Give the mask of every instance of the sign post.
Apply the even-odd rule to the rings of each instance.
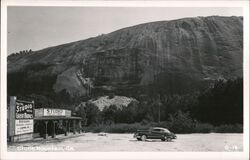
[[[10,99],[9,115],[8,120],[8,126],[9,124],[8,130],[9,128],[8,133],[8,135],[11,142],[15,141],[14,140],[15,130],[15,110],[16,102],[16,98],[15,96],[11,96]]]

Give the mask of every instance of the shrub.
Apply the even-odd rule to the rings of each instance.
[[[169,124],[170,130],[176,133],[190,133],[194,132],[194,129],[195,125],[194,120],[190,117],[188,113],[185,113],[181,111],[178,111],[177,113],[173,115],[171,114],[168,116],[170,117]]]
[[[215,128],[215,132],[218,133],[243,133],[243,125],[241,124],[233,124],[235,125],[229,124],[224,124],[226,125],[221,125]]]
[[[108,126],[104,125],[91,125],[87,127],[84,127],[84,131],[89,132],[97,133],[102,132],[106,132],[106,127]]]
[[[214,126],[210,124],[206,123],[198,123],[195,125],[194,132],[199,133],[209,133],[213,131]]]
[[[133,133],[137,131],[138,130],[142,130],[147,129],[150,127],[146,125],[142,125],[139,123],[130,124],[124,123],[117,123],[119,124],[103,125],[98,125],[85,127],[85,131],[87,132],[91,132],[95,133],[99,132],[116,133]]]
[[[113,99],[115,95],[114,93],[110,93],[108,97],[109,99]]]
[[[184,128],[180,128],[179,131],[176,126],[170,126],[173,125],[171,122],[165,121],[159,123],[155,122],[149,122],[145,124],[145,120],[143,123],[136,123],[130,124],[124,123],[120,123],[108,125],[107,124],[91,125],[83,129],[87,132],[100,133],[98,132],[117,133],[133,133],[137,131],[138,130],[145,130],[151,127],[161,127],[166,128],[175,133],[208,133],[212,132],[223,133],[242,133],[243,131],[243,127],[241,124],[229,125],[223,125],[216,127],[210,124],[206,123],[200,123],[198,122],[190,128],[188,127],[187,129],[184,125]],[[178,124],[177,124],[177,125],[181,126]]]
[[[154,127],[158,126],[156,127],[161,127],[169,129],[171,128],[171,123],[168,121],[164,121],[156,123],[155,123],[152,125],[150,126]]]
[[[120,124],[114,124],[107,127],[107,132],[110,133],[133,133],[137,131],[137,130],[141,130],[149,128],[146,126],[144,126],[139,123],[130,124],[122,123]]]

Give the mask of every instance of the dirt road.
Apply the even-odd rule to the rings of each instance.
[[[44,140],[34,142],[30,142],[16,143],[8,144],[8,151],[101,151],[127,151],[131,152],[150,151],[201,151],[243,151],[243,134],[220,134],[216,133],[204,134],[177,134],[177,139],[170,142],[163,142],[160,140],[148,140],[144,142],[138,141],[134,138],[133,139],[133,134],[108,134],[105,136],[98,136],[98,134],[92,133],[86,133],[76,136],[70,136],[66,138],[62,135],[56,137],[56,139]]]

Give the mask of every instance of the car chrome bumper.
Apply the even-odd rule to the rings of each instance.
[[[141,137],[137,134],[133,134],[135,135],[132,137],[136,138],[140,138]]]

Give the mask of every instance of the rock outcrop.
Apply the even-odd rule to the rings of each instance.
[[[210,82],[219,79],[230,79],[243,76],[243,17],[229,17],[211,16],[207,17],[187,18],[169,21],[162,21],[143,24],[122,29],[111,33],[88,39],[52,47],[37,51],[24,55],[16,55],[8,57],[8,76],[20,72],[26,72],[28,79],[33,77],[34,81],[40,77],[51,75],[56,76],[55,80],[47,83],[52,83],[53,90],[57,93],[65,89],[71,96],[84,96],[96,88],[104,90],[123,90],[154,85],[158,88],[171,94],[189,92],[199,88],[205,82]],[[34,71],[31,67],[38,65],[45,66]],[[15,83],[15,78],[13,79],[8,79],[8,83]]]
[[[138,103],[138,101],[136,99],[123,96],[115,96],[111,98],[108,97],[110,96],[105,96],[101,97],[97,98],[99,99],[93,100],[92,99],[87,102],[92,104],[96,105],[101,112],[105,107],[109,107],[113,105],[114,106],[119,107],[117,108],[122,109],[122,107],[127,107],[131,102]]]

